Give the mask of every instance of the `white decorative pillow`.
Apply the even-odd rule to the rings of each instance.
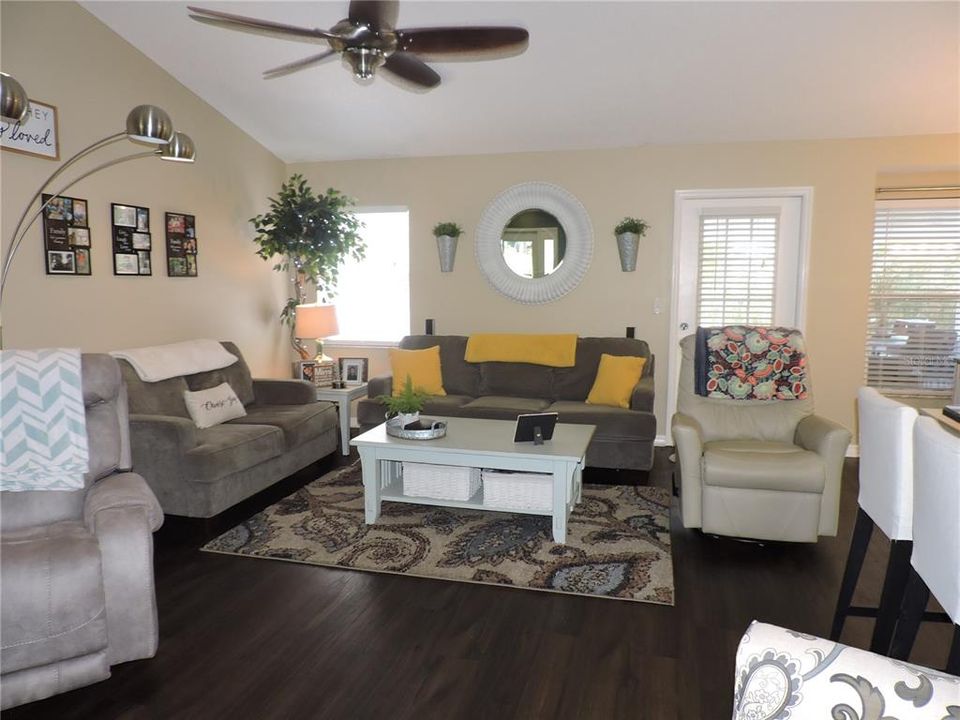
[[[243,405],[229,384],[225,382],[215,387],[195,392],[184,391],[184,398],[187,409],[196,426],[201,429],[210,427],[232,419],[242,417],[247,414]]]

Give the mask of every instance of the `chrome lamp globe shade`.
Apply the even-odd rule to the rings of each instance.
[[[179,132],[175,132],[170,142],[163,146],[160,151],[160,159],[169,161],[190,163],[194,162],[196,158],[196,151],[195,146],[191,138],[184,133]]]
[[[133,141],[159,145],[169,143],[174,137],[173,122],[167,113],[159,107],[151,105],[141,105],[132,109],[129,113],[126,120],[126,136]]]
[[[25,90],[16,79],[6,73],[0,72],[0,114],[3,120],[10,123],[24,122],[29,112],[29,99]]]

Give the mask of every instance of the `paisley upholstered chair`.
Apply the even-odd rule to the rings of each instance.
[[[851,432],[841,426],[814,414],[812,390],[802,399],[781,400],[733,399],[697,395],[694,376],[696,335],[689,335],[681,341],[682,359],[677,412],[672,419],[672,430],[680,468],[680,500],[683,524],[688,528],[702,528],[704,533],[761,540],[815,542],[820,535],[834,536],[837,530],[842,467]]]
[[[754,621],[748,628],[737,649],[733,720],[821,720],[829,718],[883,718],[887,720],[946,720],[957,717],[956,712],[960,704],[960,679],[934,670],[901,662],[873,653],[798,632]]]

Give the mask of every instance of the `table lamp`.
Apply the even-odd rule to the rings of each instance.
[[[317,347],[316,359],[318,362],[331,360],[323,354],[323,339],[339,333],[336,309],[334,305],[326,304],[322,305],[296,305],[295,324],[295,336],[300,339],[312,339],[316,341]]]
[[[299,339],[313,339],[317,345],[315,381],[318,386],[333,386],[338,380],[337,363],[323,353],[323,340],[328,337],[339,333],[336,311],[335,305],[325,304],[316,305],[300,305],[296,306],[294,335]]]

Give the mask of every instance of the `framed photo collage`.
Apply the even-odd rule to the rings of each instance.
[[[41,199],[43,203],[43,226],[45,266],[47,275],[91,275],[91,235],[88,223],[88,207],[87,200],[78,198],[43,194]]]
[[[152,275],[152,242],[150,230],[150,208],[115,203],[111,203],[114,269],[114,275]]]
[[[82,198],[42,194],[43,247],[46,275],[75,275],[88,276],[92,274],[92,237],[88,219],[90,215],[88,201]],[[153,272],[153,246],[150,222],[150,209],[146,207],[111,202],[111,231],[114,276],[151,276]],[[167,273],[170,277],[198,277],[196,217],[190,214],[166,212],[164,229],[166,239]]]

